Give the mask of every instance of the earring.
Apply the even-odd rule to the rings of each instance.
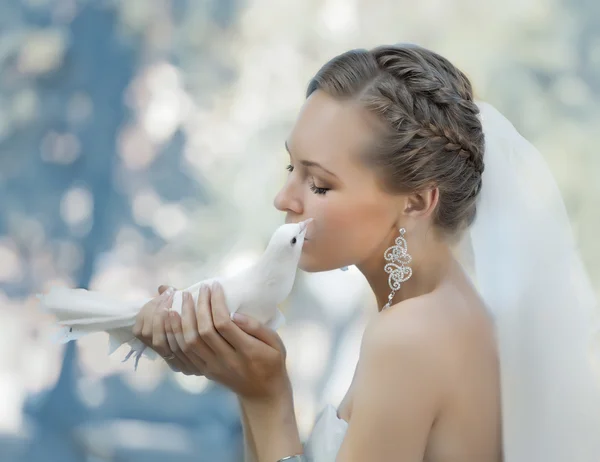
[[[391,262],[385,265],[384,269],[389,275],[388,281],[391,291],[388,297],[388,301],[381,310],[389,308],[393,298],[401,286],[401,283],[409,279],[412,275],[412,269],[407,264],[411,262],[412,258],[407,251],[407,242],[404,236],[406,231],[404,227],[399,230],[400,236],[395,239],[395,244],[387,249],[384,254],[385,261]]]

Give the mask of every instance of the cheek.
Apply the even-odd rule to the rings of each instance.
[[[392,219],[389,213],[389,208],[384,207],[382,203],[375,200],[368,201],[348,198],[344,199],[340,197],[338,201],[330,200],[315,204],[311,211],[315,221],[311,240],[303,253],[303,260],[316,259],[325,264],[329,263],[333,266],[358,262],[368,257],[379,245],[383,239],[387,236]]]

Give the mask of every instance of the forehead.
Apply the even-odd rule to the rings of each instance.
[[[317,90],[307,99],[301,109],[288,141],[292,155],[296,158],[318,162],[331,169],[356,166],[359,156],[372,145],[376,133],[374,117],[352,100],[341,100],[333,98],[321,90]]]

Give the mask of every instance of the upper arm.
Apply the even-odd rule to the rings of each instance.
[[[401,316],[407,319],[396,319],[392,322],[382,313],[373,325],[365,331],[357,373],[350,423],[337,458],[337,462],[347,462],[373,460],[396,460],[404,462],[423,461],[428,435],[441,405],[441,377],[439,353],[440,349],[429,326],[420,316],[412,317],[397,313],[388,314]]]

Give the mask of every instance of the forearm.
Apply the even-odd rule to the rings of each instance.
[[[240,400],[240,407],[242,424],[244,440],[244,462],[258,462],[256,450],[256,446],[251,431],[250,426],[246,412]]]
[[[248,445],[254,451],[255,462],[275,462],[284,457],[297,454],[301,454],[303,450],[298,430],[294,409],[291,387],[287,388],[281,395],[269,401],[241,400],[242,414],[246,420],[244,424],[248,427],[244,430],[252,438]]]

